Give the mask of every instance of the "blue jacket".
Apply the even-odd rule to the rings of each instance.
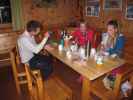
[[[125,36],[124,38],[123,34],[119,34],[119,35],[116,40],[116,44],[115,44],[114,48],[109,48],[108,51],[110,54],[110,55],[113,54],[118,54],[116,55],[121,56],[122,55],[125,42]]]

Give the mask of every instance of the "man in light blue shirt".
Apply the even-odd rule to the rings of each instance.
[[[25,32],[21,35],[19,36],[18,41],[18,45],[21,61],[23,63],[28,63],[32,69],[34,69],[39,68],[43,74],[44,76],[44,78],[46,78],[51,74],[52,70],[52,59],[48,56],[40,54],[40,51],[45,48],[44,47],[49,37],[49,36],[48,32],[43,39],[38,45],[36,42],[34,37],[36,34],[37,36],[40,31],[41,24],[37,21],[31,20],[33,21],[29,21],[27,24]]]

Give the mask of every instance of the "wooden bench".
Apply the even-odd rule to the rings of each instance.
[[[51,98],[51,100],[72,100],[72,90],[59,79],[58,77],[53,76],[49,78],[45,83],[46,90],[48,93],[48,94]]]
[[[9,51],[13,48],[15,47],[17,38],[17,33],[15,32],[9,32],[5,33],[1,33],[0,36],[0,66],[3,66],[1,67],[6,66],[7,66],[11,65],[10,60]]]
[[[133,64],[133,45],[132,47],[133,41],[133,37],[126,37],[126,39],[124,51],[124,59],[125,59],[127,63],[132,64]]]
[[[91,92],[97,96],[98,97],[102,99],[103,100],[119,100],[120,98],[120,89],[121,85],[125,80],[130,79],[133,74],[133,65],[130,65],[129,64],[122,66],[121,71],[121,72],[116,75],[116,79],[114,84],[114,88],[111,90],[106,89],[104,86],[102,81],[105,76],[101,77],[97,79],[92,82]]]

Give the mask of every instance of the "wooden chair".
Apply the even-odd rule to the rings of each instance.
[[[10,57],[12,58],[10,58],[12,65],[13,74],[16,86],[17,91],[19,95],[23,94],[21,92],[21,85],[27,84],[26,85],[28,86],[28,90],[30,95],[30,100],[45,100],[43,99],[44,97],[44,88],[43,83],[40,72],[39,70],[31,71],[28,65],[26,64],[23,65],[23,66],[20,64],[18,64],[19,60],[19,55],[18,57],[17,52],[16,50],[12,50],[11,52],[10,50]]]
[[[95,48],[96,48],[100,45],[101,41],[101,33],[99,32],[95,32],[92,43],[92,47]]]
[[[125,64],[127,65],[122,66],[121,69],[121,73],[119,73],[116,75],[116,79],[114,83],[114,87],[113,90],[107,90],[104,86],[102,81],[105,76],[101,77],[100,78],[93,81],[92,83],[91,92],[98,97],[103,100],[119,100],[120,98],[120,90],[121,92],[120,88],[122,83],[128,79],[130,80],[130,79],[133,74],[133,66],[131,65]]]

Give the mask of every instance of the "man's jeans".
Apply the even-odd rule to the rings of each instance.
[[[40,69],[41,72],[44,78],[47,79],[50,74],[52,73],[53,69],[52,62],[52,58],[49,56],[47,56],[39,54],[35,54],[35,55],[29,62],[29,64],[31,68],[31,69],[35,70],[33,69]]]

